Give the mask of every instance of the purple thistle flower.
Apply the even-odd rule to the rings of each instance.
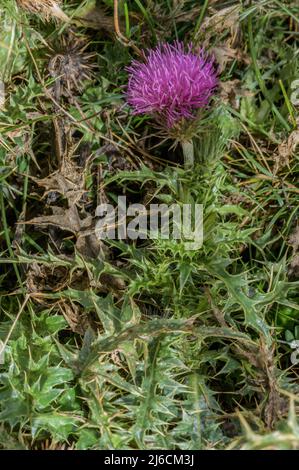
[[[206,107],[213,92],[218,84],[216,67],[214,65],[214,60],[206,56],[202,49],[199,54],[193,53],[191,43],[185,53],[184,44],[178,41],[172,44],[160,44],[154,49],[147,51],[145,64],[135,60],[127,70],[129,74],[129,80],[127,92],[127,102],[133,109],[133,114],[150,114],[154,116],[168,128],[171,128],[183,118],[191,119],[195,118],[195,110]]]

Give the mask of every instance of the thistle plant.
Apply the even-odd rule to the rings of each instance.
[[[212,58],[207,55],[202,48],[197,54],[190,43],[186,50],[182,42],[177,41],[172,44],[160,44],[154,49],[148,50],[145,56],[145,63],[134,60],[127,70],[129,74],[129,79],[127,91],[127,102],[132,108],[134,114],[150,114],[166,133],[182,143],[186,166],[193,165],[194,154],[192,138],[195,134],[200,117],[200,111],[206,108],[209,103],[210,99],[218,84],[217,69]]]

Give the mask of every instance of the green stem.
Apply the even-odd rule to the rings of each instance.
[[[191,168],[194,167],[194,148],[193,141],[191,140],[187,141],[182,141],[182,146],[184,158],[184,162],[185,168],[186,170]]]
[[[193,36],[193,40],[195,38],[199,30],[203,20],[208,6],[209,0],[205,0],[205,1],[200,11],[200,14],[194,30]]]

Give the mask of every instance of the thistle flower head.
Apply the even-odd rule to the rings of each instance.
[[[218,83],[217,72],[213,59],[209,58],[202,49],[198,54],[192,51],[193,45],[190,43],[186,51],[183,44],[178,41],[172,44],[161,44],[154,49],[147,51],[145,63],[134,60],[128,69],[129,75],[129,80],[127,92],[127,102],[133,109],[133,114],[149,114],[153,116],[169,130],[180,121],[186,119],[195,119],[197,110],[206,107]]]
[[[69,96],[77,92],[82,92],[83,88],[83,81],[91,79],[93,75],[92,70],[94,67],[92,60],[94,56],[94,53],[85,52],[89,44],[85,41],[83,37],[78,37],[70,31],[68,33],[61,37],[60,42],[54,46],[55,53],[50,58],[48,67],[50,74],[55,80],[54,86],[59,93],[64,96]]]

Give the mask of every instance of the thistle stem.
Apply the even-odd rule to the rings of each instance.
[[[134,42],[130,41],[127,37],[123,35],[120,29],[119,18],[119,10],[118,12],[119,4],[119,0],[114,0],[113,4],[114,6],[114,25],[115,33],[117,37],[122,44],[126,46],[131,46],[134,50],[140,57],[144,57],[143,54],[140,49],[136,46]]]
[[[182,141],[182,146],[184,158],[184,163],[185,169],[189,169],[193,167],[194,165],[194,148],[193,141],[191,140],[187,141]]]

